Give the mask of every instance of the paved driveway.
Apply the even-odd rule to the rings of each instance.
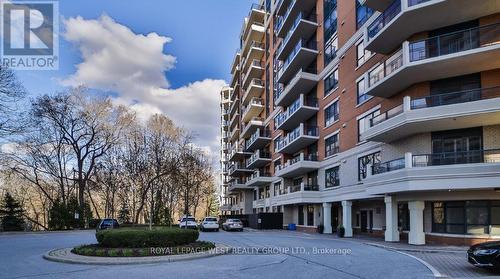
[[[434,278],[429,269],[413,258],[391,251],[354,242],[298,233],[282,231],[263,232],[259,231],[201,233],[201,239],[224,243],[238,247],[241,253],[251,252],[250,247],[260,247],[260,253],[255,254],[227,255],[191,261],[143,265],[109,266],[76,265],[50,262],[43,259],[42,254],[51,249],[75,246],[79,244],[96,242],[92,231],[80,231],[78,232],[44,233],[12,235],[0,235],[0,278],[156,278],[309,278]],[[274,250],[272,254],[262,254],[268,247],[279,247],[281,251]]]

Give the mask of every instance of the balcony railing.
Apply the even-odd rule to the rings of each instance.
[[[487,99],[496,98],[500,98],[500,86],[496,87],[486,88],[481,88],[461,91],[441,94],[433,95],[421,98],[411,100],[411,109],[418,109],[432,107],[455,104],[470,102]]]
[[[317,17],[315,13],[314,12],[308,15],[307,16],[304,12],[300,12],[297,16],[287,34],[283,40],[277,52],[279,55],[283,49],[290,39],[298,26],[302,20],[305,20],[317,23]]]
[[[278,142],[277,146],[277,150],[279,150],[285,147],[301,136],[315,136],[315,137],[319,136],[319,128],[316,126],[306,126],[302,124],[301,124],[280,141]]]
[[[373,38],[387,25],[401,12],[401,0],[394,0],[392,4],[381,14],[368,26],[368,38],[371,39]]]
[[[413,6],[426,2],[430,1],[432,0],[408,0],[408,5],[409,7]]]
[[[260,137],[270,138],[271,137],[271,133],[269,129],[257,129],[245,143],[246,148],[248,149],[249,145],[250,146]]]
[[[246,165],[247,168],[256,161],[260,159],[271,159],[271,155],[270,152],[258,150],[256,152],[252,154],[250,158],[247,160]]]
[[[372,173],[373,175],[380,174],[397,170],[405,168],[405,157],[401,158],[382,163],[374,164],[372,167]]]
[[[310,185],[302,183],[301,184],[291,185],[289,187],[289,193],[293,193],[303,191],[319,191],[319,185],[314,184]]]
[[[263,100],[261,98],[253,97],[250,102],[246,107],[243,107],[243,115],[245,115],[251,109],[252,105],[263,105]]]
[[[279,31],[282,27],[284,22],[287,18],[292,10],[297,0],[293,0],[289,5],[283,16],[278,18],[277,22],[276,29],[277,30]]]
[[[277,120],[276,126],[278,127],[280,126],[290,117],[302,106],[312,107],[317,108],[318,106],[318,99],[314,97],[309,97],[305,98],[305,99],[301,96],[290,105],[287,109],[287,110],[279,114],[276,120]]]
[[[399,105],[381,114],[370,119],[370,127],[372,127],[389,119],[393,117],[402,113],[403,113],[403,105]]]
[[[435,153],[431,154],[413,155],[413,167],[419,167],[435,166],[444,165],[464,164],[483,163],[500,163],[500,149],[492,149],[488,150],[474,150],[454,152]]]
[[[419,61],[425,59],[451,54],[459,52],[500,43],[500,23],[496,23],[494,24],[458,31],[417,41],[410,42],[409,46],[410,62]]]
[[[368,75],[369,79],[369,87],[370,87],[377,83],[381,80],[397,70],[403,65],[403,53],[402,48],[394,54],[394,55],[390,57],[381,64],[371,71],[370,71]]]
[[[278,71],[281,74],[288,66],[294,59],[295,57],[301,49],[301,48],[305,48],[315,50],[317,50],[317,42],[314,40],[305,41],[304,39],[301,39],[295,46],[292,51],[287,57],[282,64]]]

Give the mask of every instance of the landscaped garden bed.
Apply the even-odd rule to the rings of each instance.
[[[195,230],[190,230],[175,228],[158,227],[151,230],[147,228],[128,228],[104,230],[96,232],[97,244],[84,245],[73,248],[71,252],[78,255],[104,257],[141,257],[154,256],[175,255],[206,252],[215,248],[215,244],[208,242],[198,241],[199,232]]]

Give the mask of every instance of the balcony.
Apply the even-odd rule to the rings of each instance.
[[[235,142],[237,140],[238,140],[240,134],[240,130],[237,126],[236,128],[232,129],[230,135],[230,141]]]
[[[366,93],[370,95],[387,98],[418,82],[441,79],[500,68],[500,23],[493,24],[446,34],[422,40],[403,43],[403,47],[393,55],[370,71],[366,73]]]
[[[232,65],[231,70],[231,74],[234,75],[237,73],[235,72],[239,70],[240,56],[240,52],[239,48],[236,52]]]
[[[264,23],[265,16],[266,12],[264,5],[256,4],[258,3],[253,3],[247,17],[250,23],[251,22],[255,22]]]
[[[319,139],[319,130],[317,126],[313,126],[307,127],[302,123],[296,128],[292,131],[287,134],[277,145],[277,152],[279,153],[292,154],[306,147],[315,142]]]
[[[246,69],[247,60],[248,61],[258,60],[261,61],[265,53],[265,45],[260,42],[254,41],[250,43],[248,53],[246,53],[246,56],[242,59],[244,60],[242,64]]]
[[[299,98],[293,103],[283,112],[278,115],[276,125],[278,129],[289,131],[301,123],[309,119],[319,111],[318,102],[317,98],[305,97],[302,93]]]
[[[294,21],[292,26],[281,43],[280,47],[277,52],[278,56],[277,55],[278,60],[284,60],[288,54],[292,51],[294,46],[297,42],[303,38],[310,38],[314,33],[318,27],[317,18],[314,10],[310,15],[308,15],[302,12],[298,14],[298,15]]]
[[[232,176],[238,176],[243,174],[247,174],[253,172],[253,170],[246,168],[247,167],[243,164],[239,162],[234,162],[233,164],[229,166],[229,175]],[[243,184],[245,184],[244,182]]]
[[[275,170],[275,176],[288,178],[295,177],[305,174],[312,171],[320,169],[320,162],[318,162],[317,155],[313,154],[305,155],[304,153],[300,153],[299,155],[293,158],[288,160],[284,165],[279,165]]]
[[[271,142],[271,133],[269,129],[261,129],[259,127],[245,143],[245,147],[247,151],[252,151],[263,148],[264,147]]]
[[[245,38],[242,51],[241,56],[246,58],[248,54],[248,53],[254,45],[254,42],[258,42],[258,43],[263,41],[265,33],[265,28],[263,24],[264,23],[257,23],[253,22],[255,23],[250,24],[250,27],[249,32]]]
[[[306,41],[302,39],[294,46],[292,51],[289,54],[287,58],[283,61],[281,66],[278,71],[278,82],[286,84],[293,78],[294,74],[298,72],[301,68],[307,67],[314,62],[318,54],[317,45],[315,40]]]
[[[493,125],[500,124],[500,87],[493,87],[491,88],[485,88],[433,95],[421,98],[415,98],[405,97],[402,105],[396,107],[370,120],[370,127],[366,132],[362,134],[362,139],[381,142],[389,142],[419,133]]]
[[[295,75],[282,92],[278,93],[277,97],[275,100],[276,106],[288,106],[293,102],[299,97],[301,93],[305,94],[309,92],[318,84],[319,78],[317,74],[315,69],[311,69],[305,70],[300,69]]]
[[[262,94],[264,91],[264,81],[260,79],[254,78],[253,78],[250,83],[249,87],[248,87],[244,96],[243,97],[243,104],[248,104],[249,101],[253,98],[260,98]]]
[[[229,160],[232,161],[239,161],[243,160],[247,157],[252,155],[254,153],[244,151],[242,147],[234,146],[230,147],[231,151],[229,156]]]
[[[262,128],[264,125],[264,119],[260,117],[253,117],[249,122],[242,125],[242,130],[241,137],[243,138],[247,138],[251,136],[258,128]]]
[[[286,36],[287,31],[291,29],[293,25],[294,21],[299,13],[304,12],[307,14],[313,9],[316,3],[312,1],[293,0],[288,6],[283,16],[279,21],[277,25],[277,36],[282,38]]]
[[[249,67],[243,68],[246,72],[245,76],[243,80],[243,88],[245,91],[248,87],[250,81],[254,78],[260,78],[262,75],[264,71],[264,67],[263,63],[259,60],[255,59],[251,63],[247,63],[250,65],[245,65]]]
[[[253,97],[247,106],[243,108],[243,114],[242,118],[245,123],[249,121],[254,117],[258,117],[260,114],[264,109],[263,99]]]
[[[269,152],[261,150],[256,150],[246,162],[246,168],[250,169],[254,169],[263,167],[270,163],[271,161],[271,155]]]
[[[495,0],[482,1],[458,0],[449,1],[435,0],[394,0],[382,13],[374,22],[367,27],[367,42],[366,49],[379,53],[388,54],[398,46],[403,41],[414,34],[447,26],[475,19],[500,12],[500,4]]]
[[[238,191],[239,190],[248,190],[248,188],[245,183],[246,183],[246,180],[237,178],[239,179],[233,179],[233,180],[229,182],[228,191],[233,193]]]
[[[235,114],[239,112],[239,106],[240,102],[238,97],[237,97],[232,101],[229,112],[229,117],[234,117],[234,113]]]
[[[229,126],[232,131],[235,127],[236,127],[239,122],[240,118],[238,117],[240,116],[239,113],[235,113],[232,117],[230,121],[230,126]]]
[[[246,185],[247,187],[251,187],[267,185],[275,181],[277,177],[273,177],[272,175],[268,173],[264,173],[259,171],[255,171],[247,182]]]
[[[475,150],[460,152],[452,152],[414,155],[411,153],[406,153],[405,158],[373,166],[377,173],[369,174],[367,178],[363,183],[368,194],[381,194],[412,191],[429,191],[440,190],[444,191],[489,189],[492,190],[500,184],[500,149],[493,149],[491,150]]]
[[[282,16],[286,13],[287,9],[291,2],[291,0],[280,0],[276,5],[276,15]]]
[[[298,185],[294,185],[286,186],[285,192],[280,195],[273,197],[273,205],[299,204],[306,203],[318,203],[318,200],[321,200],[321,193],[318,185],[309,185],[302,183]]]

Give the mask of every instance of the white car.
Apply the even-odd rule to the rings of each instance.
[[[189,229],[197,229],[198,227],[195,218],[191,216],[185,216],[180,219],[179,222],[179,227],[182,229],[186,228]]]
[[[222,228],[227,231],[234,231],[232,230],[239,231],[243,231],[243,225],[240,219],[227,219],[225,223],[222,224]]]
[[[216,217],[205,217],[201,223],[200,226],[200,230],[203,231],[219,231],[219,225],[218,221]]]

